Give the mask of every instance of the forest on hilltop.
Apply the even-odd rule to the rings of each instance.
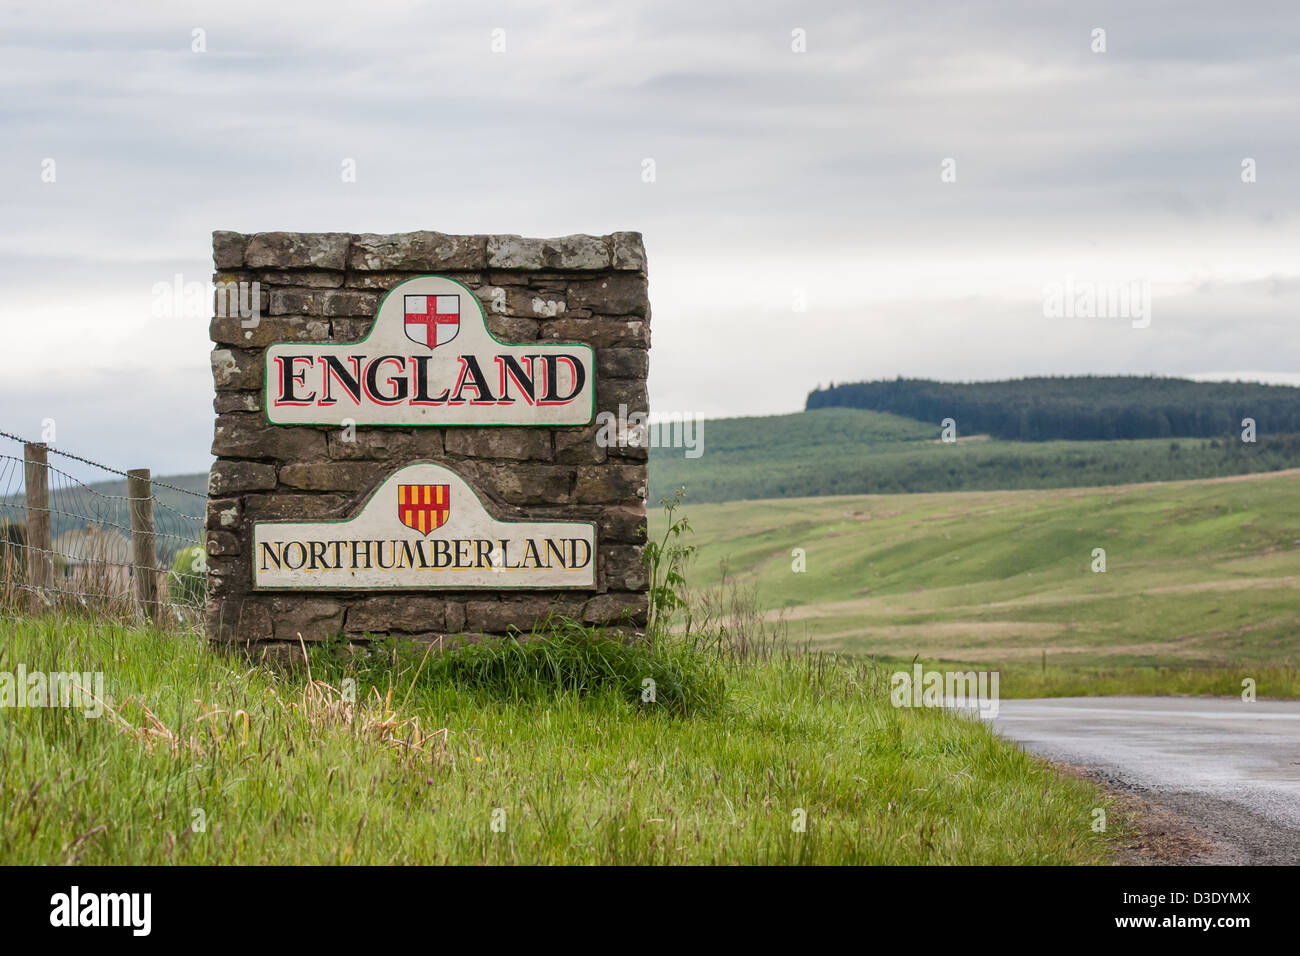
[[[807,397],[806,410],[843,407],[889,413],[936,424],[945,418],[955,419],[959,435],[988,434],[996,438],[1020,441],[1148,439],[1186,437],[1205,438],[1239,435],[1244,417],[1254,419],[1258,431],[1276,434],[1300,432],[1300,387],[1249,383],[1199,382],[1180,378],[1124,376],[1068,376],[1029,378],[989,382],[955,383],[903,378],[838,385],[812,391]]]

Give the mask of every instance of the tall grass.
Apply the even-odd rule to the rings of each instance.
[[[776,656],[807,655],[816,659],[828,657],[823,652],[815,651],[808,640],[796,641],[790,635],[789,623],[782,612],[769,613],[760,607],[757,584],[729,578],[725,558],[720,581],[716,586],[693,592],[686,601],[686,608],[680,616],[680,630],[673,635],[735,666],[742,666],[770,660]]]
[[[683,693],[672,708],[630,699],[631,681],[650,658],[535,650],[528,642],[421,656],[376,654],[352,664],[323,652],[307,653],[307,666],[287,672],[252,666],[188,636],[146,628],[52,617],[0,626],[0,668],[101,670],[113,715],[91,720],[74,710],[8,709],[0,713],[0,863],[602,863],[1093,863],[1108,860],[1108,838],[1090,830],[1092,808],[1105,805],[1088,784],[1064,779],[1000,741],[975,721],[945,712],[893,709],[881,673],[870,664],[795,654],[720,669],[726,699]],[[687,684],[714,671],[683,664]]]
[[[522,703],[569,693],[579,699],[610,694],[636,709],[651,703],[656,711],[676,716],[716,712],[726,701],[726,688],[718,661],[700,648],[682,641],[628,643],[571,621],[553,620],[543,623],[526,639],[510,637],[459,646],[451,650],[393,639],[379,641],[367,655],[340,654],[341,646],[327,643],[309,653],[317,672],[330,674],[330,680],[354,679],[362,688],[391,688],[406,686],[424,691],[448,688],[484,699]]]

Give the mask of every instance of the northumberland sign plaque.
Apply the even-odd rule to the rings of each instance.
[[[380,303],[373,329],[365,339],[350,344],[280,343],[267,348],[265,358],[265,408],[269,423],[277,425],[569,426],[590,424],[594,413],[594,351],[589,345],[503,344],[487,330],[481,305],[474,293],[455,279],[431,275],[410,279],[394,287]]]
[[[594,524],[587,522],[501,522],[490,516],[468,484],[450,468],[430,463],[417,463],[398,469],[380,484],[354,518],[338,521],[255,523],[253,530],[255,588],[310,589],[352,589],[592,588],[595,581],[596,548]]]

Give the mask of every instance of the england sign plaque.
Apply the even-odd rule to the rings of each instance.
[[[469,288],[450,278],[428,275],[401,282],[382,299],[371,333],[359,342],[342,344],[280,343],[270,346],[265,353],[265,408],[271,425],[504,426],[571,426],[591,423],[594,409],[594,351],[589,345],[544,343],[502,344],[488,331],[480,301]]]
[[[590,588],[594,586],[596,546],[594,524],[587,522],[502,522],[491,517],[467,483],[455,472],[441,464],[419,463],[399,468],[383,481],[354,517],[343,521],[261,522],[254,524],[254,586],[259,589],[357,589]]]

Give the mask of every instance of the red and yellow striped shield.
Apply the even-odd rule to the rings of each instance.
[[[436,529],[446,522],[450,508],[450,489],[448,485],[398,485],[398,516],[403,525],[426,534]]]

